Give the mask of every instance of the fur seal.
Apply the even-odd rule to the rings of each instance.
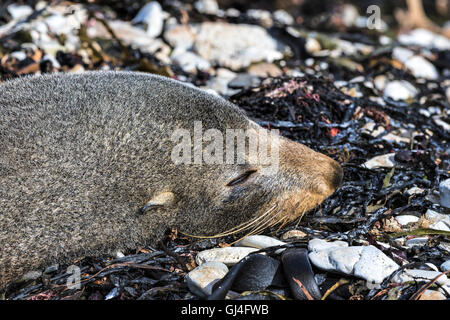
[[[174,163],[173,154],[176,145],[172,137],[175,130],[188,130],[194,136],[193,124],[200,122],[203,130],[224,133],[226,129],[262,130],[236,106],[222,98],[169,78],[133,72],[87,72],[83,74],[57,74],[20,78],[0,84],[0,287],[28,271],[56,262],[67,263],[76,258],[110,253],[157,242],[170,225],[189,234],[215,235],[240,231],[256,233],[275,223],[285,223],[299,217],[331,195],[341,182],[343,173],[337,162],[304,146],[277,135],[268,136],[278,149],[278,167],[274,174],[262,174],[263,166],[249,161],[248,151],[242,163]],[[194,153],[202,150],[208,146],[202,142]]]

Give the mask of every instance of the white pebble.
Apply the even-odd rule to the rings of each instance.
[[[238,262],[243,258],[249,254],[253,252],[260,250],[255,248],[241,247],[226,247],[224,248],[216,248],[203,251],[198,253],[196,257],[196,263],[199,265],[209,261],[215,261],[223,263],[228,266],[232,266]]]
[[[284,245],[285,243],[274,238],[268,236],[260,235],[252,235],[244,238],[236,243],[235,246],[240,247],[250,247],[260,249],[266,248],[268,247]]]
[[[409,98],[413,98],[416,96],[418,92],[416,88],[410,83],[406,81],[402,80],[400,81],[396,80],[396,81],[389,82],[386,86],[384,90],[384,96],[390,98],[394,100],[405,100]]]
[[[410,215],[402,215],[395,217],[395,218],[399,224],[403,225],[402,226],[406,225],[410,223],[415,223],[420,220],[419,219],[418,217]]]

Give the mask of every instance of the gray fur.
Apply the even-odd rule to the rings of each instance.
[[[314,187],[313,183],[305,184],[316,173],[311,169],[306,179],[294,178],[295,170],[287,175],[264,180],[258,176],[249,184],[230,189],[224,186],[249,166],[243,165],[208,165],[176,166],[169,157],[174,144],[169,139],[175,128],[192,129],[194,121],[202,120],[203,129],[247,128],[254,125],[237,107],[223,99],[167,78],[145,74],[126,72],[90,72],[79,75],[59,74],[23,78],[7,82],[0,86],[0,287],[28,271],[56,262],[67,263],[76,258],[111,253],[117,249],[129,249],[155,242],[160,239],[167,228],[172,226],[196,234],[214,234],[247,220],[284,192]],[[173,192],[176,200],[169,205],[151,209],[142,215],[139,211],[150,199],[165,191]],[[300,159],[305,154],[311,161],[317,154],[302,145]]]

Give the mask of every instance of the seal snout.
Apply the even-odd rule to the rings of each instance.
[[[342,168],[336,161],[332,160],[333,161],[331,165],[332,167],[332,174],[330,175],[331,177],[330,186],[335,190],[341,185],[343,178],[343,170]]]

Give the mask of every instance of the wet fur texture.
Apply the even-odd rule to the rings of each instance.
[[[245,182],[231,187],[226,184],[246,170],[257,169],[248,164],[236,165],[175,165],[169,156],[175,144],[169,139],[176,128],[192,129],[194,121],[202,121],[203,130],[214,128],[223,131],[227,128],[258,128],[242,111],[222,98],[170,79],[146,74],[126,72],[88,72],[80,75],[58,74],[17,79],[0,85],[0,287],[28,271],[56,262],[69,263],[76,258],[109,254],[118,249],[125,250],[157,242],[169,226],[192,234],[215,235],[266,213],[273,219],[265,224],[291,221],[318,204],[334,191],[342,178],[342,170],[336,162],[304,146],[280,137],[280,169],[277,175],[268,177],[254,174]],[[141,213],[140,208],[163,192],[173,194],[172,201]]]

